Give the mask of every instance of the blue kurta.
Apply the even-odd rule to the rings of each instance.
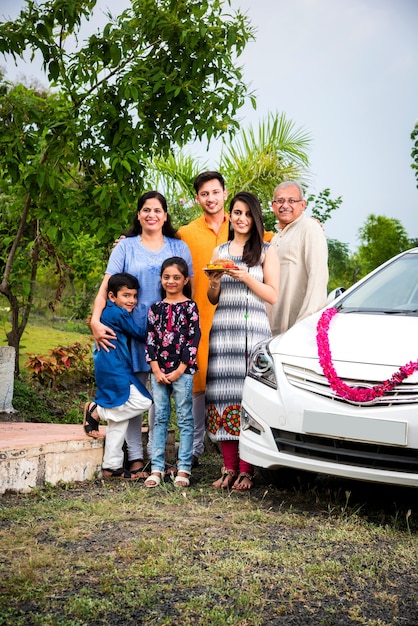
[[[106,306],[101,315],[101,322],[114,330],[117,336],[117,340],[113,342],[116,348],[110,348],[108,353],[102,347],[99,352],[95,346],[93,353],[94,365],[97,391],[94,400],[99,406],[106,408],[112,408],[123,405],[130,397],[130,384],[135,385],[139,392],[148,398],[153,399],[144,386],[136,377],[133,370],[129,344],[131,337],[143,341],[146,333],[139,331],[131,313],[108,300]]]

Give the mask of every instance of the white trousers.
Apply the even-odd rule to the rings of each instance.
[[[123,449],[126,433],[131,419],[138,417],[142,417],[142,413],[150,408],[152,403],[150,399],[142,395],[134,385],[130,385],[130,395],[127,401],[122,405],[112,408],[96,407],[100,418],[108,422],[106,431],[105,446],[103,461],[103,469],[110,469],[115,470],[123,467],[124,456]]]
[[[128,426],[126,437],[127,450],[128,460],[131,462],[135,460],[144,458],[142,439],[142,414],[140,414],[130,420]],[[148,421],[149,427],[147,453],[148,458],[151,459],[152,449],[152,439],[155,416],[154,404],[152,404],[148,411]],[[149,372],[142,372],[135,374],[138,379],[145,387],[149,388]]]

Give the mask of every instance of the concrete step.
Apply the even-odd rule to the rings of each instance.
[[[44,487],[48,484],[54,485],[60,482],[81,482],[91,480],[100,475],[103,455],[106,428],[101,425],[100,430],[103,436],[97,439],[86,436],[81,425],[68,425],[18,422],[1,422],[0,427],[0,494],[10,491],[19,492],[28,492],[37,487]],[[174,429],[169,429],[166,450],[166,459],[175,458],[175,438]],[[148,435],[148,428],[143,428],[143,442],[145,451]]]

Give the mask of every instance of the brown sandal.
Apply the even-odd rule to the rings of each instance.
[[[226,489],[230,489],[238,473],[234,470],[229,470],[222,466],[221,471],[221,477],[211,485],[216,488]]]
[[[149,477],[149,472],[146,471],[143,459],[135,459],[129,462],[129,472],[134,476],[139,479],[145,479]],[[139,463],[142,465],[138,468],[134,469],[132,469],[132,465],[135,463]]]
[[[88,436],[96,439],[100,437],[99,428],[99,421],[94,418],[92,414],[97,408],[97,404],[91,401],[85,403],[83,412],[84,418],[83,427],[85,432]]]
[[[233,490],[243,491],[247,491],[251,489],[253,485],[254,476],[246,472],[241,472],[238,476],[232,487]],[[243,484],[246,478],[249,482],[249,485],[247,482],[247,485]]]
[[[119,468],[114,470],[109,468],[103,468],[102,471],[102,477],[105,479],[110,479],[112,478],[130,480],[137,480],[138,477],[131,472],[123,468]]]

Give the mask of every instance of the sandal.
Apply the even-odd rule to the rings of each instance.
[[[232,485],[238,473],[234,470],[227,470],[224,466],[221,469],[221,478],[216,481],[212,483],[212,487],[224,489],[229,489]]]
[[[99,431],[99,421],[94,418],[92,414],[97,408],[97,404],[93,402],[86,402],[84,406],[84,422],[83,424],[84,430],[87,435],[96,439],[100,436]]]
[[[240,472],[235,482],[232,487],[233,490],[244,491],[252,489],[254,476],[246,472]]]
[[[177,488],[178,487],[186,488],[190,486],[190,480],[191,472],[189,472],[185,470],[179,470],[175,478],[174,479],[174,484]]]
[[[145,479],[149,477],[149,472],[145,471],[145,467],[143,459],[134,459],[136,460],[129,461],[129,471],[131,474],[136,476],[136,478],[141,479]],[[140,467],[139,467],[135,469],[131,469],[133,464],[135,464],[136,463],[141,463]]]
[[[165,469],[165,473],[171,477],[173,479],[174,479],[178,471],[177,464],[173,465],[169,464],[166,464]]]
[[[151,488],[158,487],[161,483],[164,478],[164,472],[157,471],[153,471],[145,481],[144,483],[147,488]]]
[[[132,480],[137,480],[137,477],[127,470],[123,468],[118,468],[120,469],[113,470],[109,468],[102,468],[102,477],[106,479],[110,478],[114,478]]]

